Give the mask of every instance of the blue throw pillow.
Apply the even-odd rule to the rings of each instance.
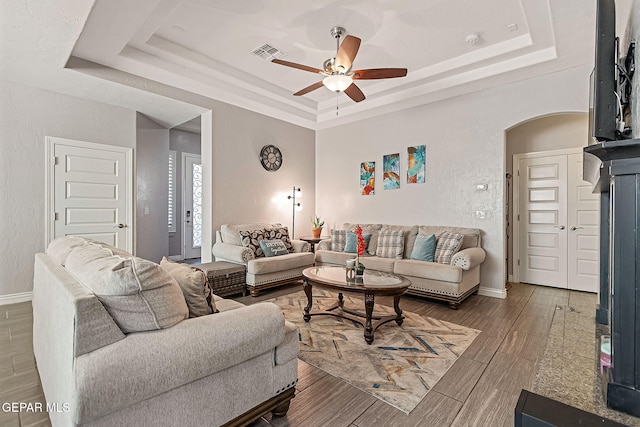
[[[357,235],[352,232],[346,232],[346,243],[343,252],[350,253],[357,253]],[[371,234],[362,234],[365,241],[365,251],[369,244],[371,238]]]
[[[271,257],[288,254],[289,252],[285,244],[282,240],[278,239],[269,240],[263,239],[259,243],[262,250],[266,257]]]
[[[415,242],[410,258],[416,260],[421,260],[425,261],[434,262],[434,255],[436,247],[436,238],[434,234],[428,236],[421,234],[417,234]]]

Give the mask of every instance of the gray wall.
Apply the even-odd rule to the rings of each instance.
[[[587,145],[588,137],[588,114],[563,114],[535,119],[510,129],[506,134],[506,172],[513,174],[513,155],[517,154],[566,149],[571,148],[581,148]],[[508,265],[508,274],[513,274],[513,222],[514,214],[513,197],[514,187],[512,178],[509,192],[507,194],[510,210],[509,214],[511,219],[507,228],[509,237],[507,241]]]
[[[168,200],[168,172],[169,130],[151,120],[142,114],[137,113],[136,183],[136,256],[160,263],[162,256],[168,254],[168,218],[167,214]]]
[[[0,80],[0,194],[2,198],[0,205],[0,296],[32,291],[34,253],[45,250],[45,136],[51,136],[135,148],[136,124],[135,112],[125,109]]]
[[[176,151],[176,193],[175,202],[176,210],[175,214],[176,224],[176,233],[169,233],[169,242],[168,253],[173,256],[177,256],[181,255],[182,217],[182,211],[181,207],[182,199],[182,160],[181,162],[182,153],[201,154],[201,138],[200,134],[185,131],[176,129],[170,129],[169,134],[170,140],[168,149]]]

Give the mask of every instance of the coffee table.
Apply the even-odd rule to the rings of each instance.
[[[368,345],[373,342],[375,330],[382,325],[393,320],[399,325],[402,325],[404,317],[399,306],[400,297],[406,292],[411,284],[409,280],[403,277],[388,273],[366,269],[362,281],[346,281],[346,269],[342,267],[318,266],[306,268],[302,273],[304,278],[303,284],[308,303],[304,310],[304,321],[309,322],[312,316],[323,315],[330,315],[348,319],[364,325],[364,338]],[[326,310],[311,312],[313,302],[312,295],[313,286],[335,290],[339,292],[336,304]],[[395,315],[379,316],[373,316],[374,301],[376,296],[393,296]],[[365,313],[344,307],[343,292],[359,293],[364,295]]]

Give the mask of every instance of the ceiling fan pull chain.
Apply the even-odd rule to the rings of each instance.
[[[338,116],[339,110],[339,92],[336,92],[336,116]]]

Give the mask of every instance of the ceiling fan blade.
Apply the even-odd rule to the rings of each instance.
[[[319,82],[313,84],[293,94],[295,96],[300,96],[317,89],[323,86],[323,82],[319,80]]]
[[[354,79],[381,79],[390,78],[403,77],[407,75],[407,68],[380,68],[378,69],[368,69],[358,70],[354,71],[352,78]]]
[[[353,36],[347,35],[341,44],[336,55],[335,62],[336,66],[342,66],[345,72],[350,69],[353,62],[360,47],[361,39]]]
[[[273,59],[271,62],[290,67],[314,73],[322,73],[323,70],[316,68],[296,63],[287,61],[285,61],[278,59]]]
[[[352,83],[348,88],[344,90],[344,93],[348,95],[353,101],[358,102],[359,102],[365,99],[365,96],[361,90],[353,83]]]

